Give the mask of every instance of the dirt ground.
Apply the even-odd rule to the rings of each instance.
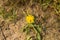
[[[60,19],[60,15],[56,15],[52,8],[48,8],[45,12],[43,11],[42,10],[40,6],[38,5],[36,5],[32,6],[34,5],[30,6],[20,7],[17,11],[18,18],[19,20],[18,19],[16,23],[10,22],[6,22],[1,16],[0,19],[0,40],[25,40],[26,36],[26,34],[22,32],[22,29],[25,25],[26,24],[25,17],[22,13],[23,12],[22,9],[27,10],[27,9],[30,10],[30,13],[35,15],[37,18],[39,23],[40,21],[42,24],[42,31],[41,36],[42,34],[42,40],[60,40],[60,20],[57,19]],[[4,5],[1,3],[4,1],[0,1],[0,5]],[[3,6],[7,8],[9,8],[6,10],[9,10],[10,7],[9,7]]]

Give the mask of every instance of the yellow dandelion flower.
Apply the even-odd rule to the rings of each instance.
[[[34,16],[30,15],[29,15],[27,16],[26,17],[26,22],[29,23],[34,23]]]

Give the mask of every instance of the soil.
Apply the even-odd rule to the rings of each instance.
[[[22,32],[23,27],[26,25],[25,16],[22,13],[23,12],[22,9],[24,9],[24,10],[29,10],[29,13],[33,14],[34,15],[37,17],[37,20],[40,20],[38,22],[41,22],[42,23],[42,32],[41,35],[42,35],[42,40],[60,40],[60,20],[58,21],[58,18],[60,18],[60,15],[59,16],[55,14],[55,12],[53,11],[53,9],[49,8],[46,11],[42,11],[41,7],[39,5],[35,5],[35,6],[25,6],[25,7],[22,7],[17,10],[17,13],[19,13],[17,14],[18,15],[18,18],[19,20],[18,19],[16,23],[13,23],[13,22],[7,22],[2,17],[0,17],[0,40],[25,40],[26,37],[26,34],[24,32]],[[0,1],[1,2],[0,5],[4,5],[2,4],[2,1]],[[9,8],[8,6],[7,8]],[[37,24],[39,24],[37,23]],[[6,6],[5,6],[6,7]],[[8,10],[8,9],[7,9]]]

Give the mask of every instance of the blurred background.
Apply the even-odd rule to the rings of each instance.
[[[26,34],[22,32],[22,30],[24,26],[25,24],[26,26],[25,15],[28,10],[29,15],[30,14],[34,14],[32,15],[36,16],[36,20],[35,23],[37,24],[41,24],[42,26],[42,30],[41,34],[42,38],[41,36],[42,40],[60,40],[60,0],[0,0],[0,40],[25,40],[27,35]],[[33,34],[34,36],[34,33],[29,34],[32,35]]]

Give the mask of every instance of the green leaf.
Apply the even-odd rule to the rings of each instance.
[[[41,40],[41,37],[39,33],[37,33],[36,38],[37,40]]]

